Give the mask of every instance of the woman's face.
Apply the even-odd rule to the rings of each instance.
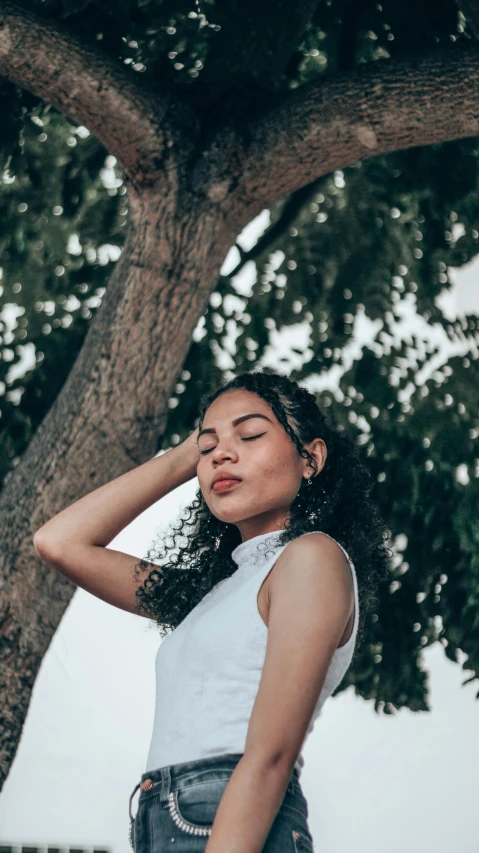
[[[300,488],[303,477],[315,476],[312,467],[300,454],[269,406],[260,396],[243,389],[236,389],[222,394],[208,407],[198,439],[200,456],[197,468],[197,475],[202,493],[211,512],[220,520],[237,526],[244,541],[257,535],[284,527],[289,514],[289,509]],[[315,439],[307,448],[317,460],[318,472],[323,467],[326,457],[326,447],[323,439]],[[226,472],[241,480],[226,489],[216,491],[213,487],[213,477],[219,472]]]

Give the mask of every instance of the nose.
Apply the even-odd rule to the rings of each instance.
[[[226,459],[235,459],[236,455],[233,450],[228,450],[227,445],[223,446],[220,442],[214,449],[211,454],[212,458],[216,461],[220,463]]]
[[[220,452],[213,454],[214,461],[219,463],[221,464],[224,460],[228,460],[231,459],[231,454],[230,454],[226,451],[220,451]]]

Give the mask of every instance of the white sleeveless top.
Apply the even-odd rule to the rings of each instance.
[[[279,545],[278,540],[281,529],[256,536],[238,545],[232,552],[232,557],[238,568],[232,575],[215,585],[190,612],[174,631],[163,638],[156,656],[156,696],[153,730],[145,773],[169,765],[227,754],[244,752],[248,725],[260,680],[265,657],[268,630],[257,608],[257,595],[264,580],[287,544]],[[359,618],[358,587],[354,565],[343,548],[352,570],[355,598],[354,626],[350,639],[334,653],[303,744],[309,735],[324,703],[341,681],[350,664],[354,650]],[[300,776],[304,761],[301,752],[295,764]]]

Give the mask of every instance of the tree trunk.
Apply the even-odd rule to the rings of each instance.
[[[76,586],[38,559],[31,539],[38,528],[61,509],[154,455],[167,418],[169,397],[190,346],[194,328],[206,309],[209,295],[218,278],[222,263],[235,235],[221,228],[220,219],[206,206],[184,204],[181,216],[157,196],[141,201],[130,190],[130,229],[122,256],[116,266],[81,351],[60,394],[31,441],[18,466],[7,475],[0,503],[0,529],[9,533],[2,536],[0,564],[0,630],[2,653],[0,726],[2,733],[0,776],[3,783],[15,755],[39,666]]]

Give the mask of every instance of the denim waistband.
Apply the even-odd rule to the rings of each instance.
[[[229,778],[239,761],[243,757],[243,753],[230,753],[220,756],[213,756],[196,760],[164,766],[154,770],[144,772],[141,776],[140,782],[135,787],[130,797],[129,807],[130,811],[130,818],[133,819],[132,810],[132,801],[134,795],[143,782],[150,779],[152,787],[157,787],[157,793],[162,803],[167,802],[171,792],[198,783]],[[295,766],[287,787],[287,792],[293,794],[297,792],[302,793],[298,771]],[[146,793],[141,789],[140,797]]]

